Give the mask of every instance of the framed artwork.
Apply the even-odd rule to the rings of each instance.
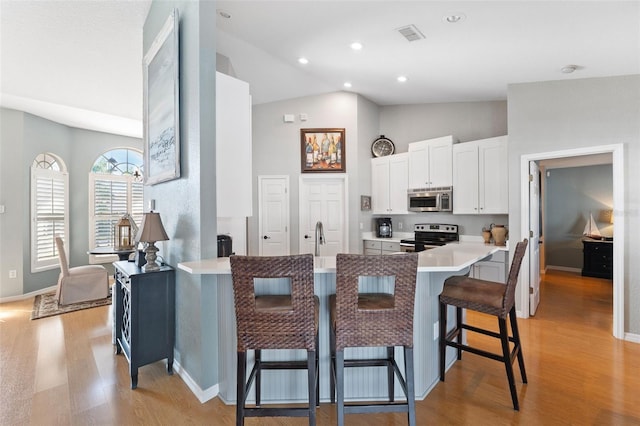
[[[346,172],[345,141],[345,128],[317,128],[315,129],[301,129],[301,173],[314,172]]]
[[[143,60],[144,90],[144,149],[145,185],[151,185],[170,180],[180,178],[180,137],[179,114],[179,52],[178,33],[179,15],[178,10],[174,9],[150,47]]]
[[[371,196],[361,195],[361,211],[367,211],[371,210]]]

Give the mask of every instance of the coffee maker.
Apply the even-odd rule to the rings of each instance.
[[[391,218],[376,218],[376,233],[377,237],[384,238],[388,238],[392,237],[392,225]]]

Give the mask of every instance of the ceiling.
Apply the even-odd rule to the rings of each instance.
[[[342,90],[358,93],[380,105],[497,100],[507,98],[507,84],[515,83],[634,74],[640,74],[640,2],[588,1],[466,1],[277,1],[234,1],[217,1],[216,8],[232,17],[216,17],[218,52],[229,59],[229,65],[237,77],[250,83],[254,104]],[[59,121],[83,121],[90,124],[64,123],[87,128],[111,122],[111,132],[140,137],[142,125],[142,29],[151,1],[22,1],[0,0],[2,106],[28,111]],[[411,43],[397,32],[398,28],[412,24],[426,37]],[[463,14],[465,18],[456,23],[447,23],[444,17]],[[577,65],[575,73],[561,73],[562,66]],[[354,52],[349,45],[358,40],[364,49]],[[302,55],[310,61],[304,66],[296,61]],[[395,80],[400,74],[408,78],[404,84]],[[347,90],[343,85],[347,80],[353,85]]]

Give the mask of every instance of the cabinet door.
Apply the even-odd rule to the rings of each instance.
[[[477,144],[472,142],[456,144],[453,148],[453,214],[478,214],[478,151]]]
[[[218,72],[216,76],[216,161],[217,179],[216,192],[218,217],[243,217],[252,216],[252,182],[251,119],[251,100],[247,83]]]
[[[479,279],[496,282],[505,283],[506,281],[506,274],[505,263],[501,262],[478,262],[474,265],[473,272],[473,277]]]
[[[508,214],[508,169],[507,146],[507,136],[481,140],[478,146],[479,158],[479,212],[483,214]]]
[[[371,165],[372,177],[371,181],[372,187],[372,214],[389,214],[389,161],[387,157],[382,157],[380,158],[375,158],[371,160]]]
[[[425,188],[429,186],[428,169],[428,165],[429,165],[427,141],[418,141],[420,142],[408,143],[408,188],[414,189],[421,188]]]
[[[429,182],[431,187],[447,187],[452,186],[452,145],[453,147],[452,137],[448,136],[429,141],[428,145],[429,149],[428,158]]]
[[[408,202],[407,198],[408,180],[408,154],[405,153],[389,156],[389,213],[398,214],[404,214],[408,213]]]

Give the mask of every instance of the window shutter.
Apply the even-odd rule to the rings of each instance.
[[[68,174],[60,171],[37,168],[32,168],[32,229],[31,260],[32,272],[36,272],[54,268],[58,266],[58,255],[55,243],[55,237],[59,235],[68,242]]]

